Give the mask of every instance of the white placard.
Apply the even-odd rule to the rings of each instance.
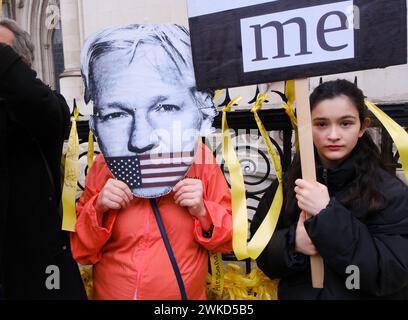
[[[241,20],[242,50],[244,72],[249,72],[274,69],[293,66],[355,58],[353,0],[323,5],[252,17]],[[346,24],[344,21],[347,16]]]

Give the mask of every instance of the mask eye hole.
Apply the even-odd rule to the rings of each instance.
[[[173,112],[180,111],[181,109],[179,106],[171,104],[158,104],[155,109],[156,112]]]

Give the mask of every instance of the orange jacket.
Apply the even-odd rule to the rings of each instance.
[[[159,300],[181,299],[180,292],[173,269],[148,199],[134,198],[126,209],[109,211],[103,214],[97,214],[94,205],[101,189],[112,176],[102,156],[98,155],[86,179],[86,188],[77,206],[77,214],[76,233],[71,234],[72,253],[78,263],[94,265],[94,299],[118,299],[122,300],[135,299]],[[205,299],[205,284],[208,271],[208,250],[227,252],[231,251],[232,227],[231,204],[230,192],[220,169],[210,151],[203,144],[200,151],[207,161],[201,165],[197,159],[188,172],[186,177],[202,179],[204,193],[203,198],[205,207],[212,219],[214,226],[212,238],[203,238],[200,222],[185,209],[175,204],[173,200],[173,193],[157,199],[158,207],[185,285],[188,299]]]

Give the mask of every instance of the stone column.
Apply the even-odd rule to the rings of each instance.
[[[65,0],[60,1],[61,11],[61,21],[63,41],[64,51],[64,57],[65,69],[60,78],[61,92],[65,97],[72,111],[73,99],[76,99],[79,107],[82,114],[89,114],[85,109],[84,111],[85,106],[83,98],[83,85],[80,70],[80,55],[82,44],[80,30],[81,18],[79,14],[79,0]]]

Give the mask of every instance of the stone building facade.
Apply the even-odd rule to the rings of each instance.
[[[76,99],[85,114],[91,111],[83,105],[83,87],[80,72],[80,53],[82,44],[89,35],[97,31],[110,26],[134,23],[177,23],[188,27],[187,9],[186,0],[117,0],[113,1],[105,0],[3,0],[3,12],[16,19],[21,26],[31,34],[36,48],[36,60],[34,66],[42,79],[53,87],[61,90],[69,102]],[[408,65],[401,65],[379,70],[362,71],[337,75],[325,76],[324,80],[340,77],[352,80],[357,76],[359,85],[370,98],[376,102],[387,103],[403,102],[408,103]],[[239,93],[245,96],[251,96],[255,91],[255,87],[233,89],[232,94]],[[319,79],[311,78],[311,88],[318,84]],[[282,84],[272,85],[279,88]]]

